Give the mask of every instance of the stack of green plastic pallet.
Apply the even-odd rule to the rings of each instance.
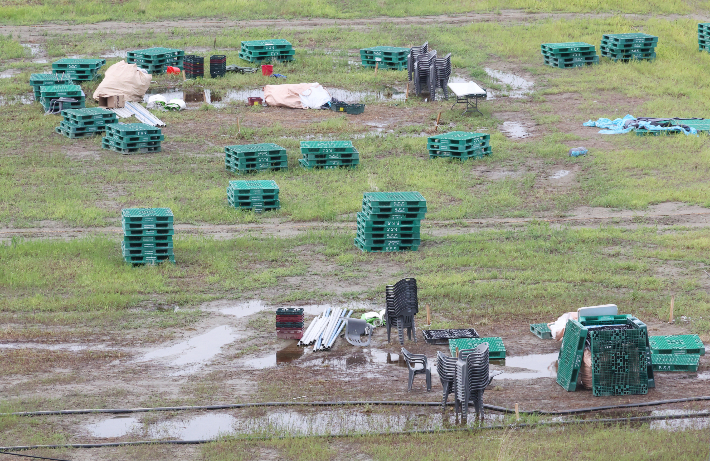
[[[135,64],[140,68],[144,69],[151,74],[160,74],[165,73],[168,66],[178,67],[183,70],[183,63],[185,54],[183,50],[159,47],[130,51],[127,53],[126,62]]]
[[[98,75],[98,70],[106,63],[105,59],[81,59],[65,58],[57,61],[52,64],[52,72],[55,74],[68,74],[73,81],[88,81],[95,80]]]
[[[63,109],[71,108],[72,109],[79,109],[85,107],[85,95],[81,87],[78,85],[69,84],[71,85],[52,85],[40,86],[40,98],[39,100],[43,106],[45,111],[58,109],[59,107],[58,103],[54,103],[52,102],[60,98],[70,98],[76,100],[72,102],[62,102],[61,105]]]
[[[504,360],[506,357],[506,350],[502,338],[498,337],[488,337],[484,338],[469,338],[449,339],[449,347],[452,357],[458,357],[459,353],[462,351],[474,349],[481,344],[486,343],[489,347],[489,360]],[[462,354],[462,358],[466,358],[466,354]]]
[[[490,134],[456,131],[430,137],[429,136],[427,145],[430,159],[435,158],[448,158],[463,161],[471,158],[476,159],[491,155]]]
[[[72,139],[77,138],[90,137],[105,131],[107,125],[117,123],[118,119],[117,115],[113,112],[109,110],[101,108],[86,108],[82,109],[70,109],[62,111],[63,120],[54,131]]]
[[[353,168],[359,166],[359,153],[353,146],[351,141],[301,141],[300,147],[303,158],[299,159],[299,163],[304,168],[309,169],[320,168],[318,169]]]
[[[122,210],[122,224],[124,232],[124,237],[121,245],[123,257],[126,262],[134,264],[158,264],[164,261],[169,261],[175,263],[173,248],[173,236],[174,232],[173,221],[173,214],[170,208],[133,208]]]
[[[357,234],[354,242],[357,247],[364,251],[371,252],[389,252],[407,250],[416,251],[420,244],[420,234],[421,222],[424,218],[427,210],[425,198],[418,192],[370,192],[363,195],[362,211],[357,213]]]
[[[600,49],[602,55],[614,61],[647,60],[651,61],[656,58],[655,48],[658,41],[658,37],[642,33],[625,33],[623,34],[605,34],[602,39]]]
[[[705,51],[710,52],[710,23],[698,23],[698,41],[699,51]]]
[[[272,210],[280,209],[279,192],[279,188],[275,181],[271,180],[234,180],[229,182],[227,192],[228,202],[232,207],[244,210],[251,210],[257,212]]]
[[[693,372],[697,371],[699,363],[699,357],[705,354],[705,347],[698,335],[675,335],[671,336],[650,336],[651,359],[654,370],[663,372],[670,371],[682,371]]]
[[[295,58],[295,51],[291,43],[283,39],[275,39],[271,40],[241,41],[241,49],[239,53],[239,57],[244,60],[254,63],[269,62],[273,60],[281,62],[293,61]]]
[[[249,173],[266,170],[284,170],[288,168],[287,155],[286,150],[282,147],[273,143],[264,143],[260,144],[240,145],[225,146],[225,168],[230,171],[239,174]]]
[[[549,66],[561,68],[570,68],[591,65],[599,63],[599,57],[596,53],[595,46],[587,43],[579,42],[569,42],[565,43],[549,43],[541,45],[541,52],[544,58],[544,63]]]
[[[141,123],[133,123],[129,124],[117,123],[106,126],[106,136],[102,138],[102,148],[109,149],[124,154],[146,153],[161,152],[161,143],[164,138],[160,128]]]
[[[362,67],[374,68],[376,66],[381,69],[407,70],[407,58],[410,52],[409,48],[394,47],[388,46],[378,46],[360,50],[361,62]]]
[[[46,86],[63,85],[72,84],[72,79],[68,74],[62,73],[60,74],[31,74],[29,82],[33,89],[34,97],[36,101],[40,101],[41,95],[40,90],[41,86]]]

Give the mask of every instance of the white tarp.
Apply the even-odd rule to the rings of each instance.
[[[103,80],[94,92],[93,97],[96,101],[100,97],[124,95],[126,101],[141,101],[151,82],[152,78],[152,74],[147,74],[142,71],[134,64],[129,64],[124,61],[120,61],[107,69]]]
[[[281,85],[268,85],[264,86],[264,101],[269,106],[296,108],[309,109],[307,108],[319,109],[322,105],[331,100],[331,95],[317,82],[315,83],[285,84]]]

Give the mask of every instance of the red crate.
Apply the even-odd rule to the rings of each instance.
[[[303,335],[303,329],[277,329],[277,338],[282,339],[296,339],[300,340]]]

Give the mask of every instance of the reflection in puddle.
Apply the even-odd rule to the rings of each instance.
[[[518,122],[506,121],[500,131],[504,133],[510,137],[514,139],[520,139],[529,137],[530,135],[522,124]]]
[[[322,313],[328,308],[345,308],[355,310],[378,310],[377,307],[371,304],[362,302],[352,302],[344,304],[333,305],[329,304],[300,305],[284,306],[275,306],[269,305],[260,300],[249,300],[251,301],[236,304],[235,306],[219,309],[219,312],[226,315],[230,315],[238,317],[243,317],[267,310],[275,312],[278,307],[288,307],[303,308],[305,314],[312,315],[318,315]]]
[[[271,368],[281,364],[293,363],[298,366],[309,367],[322,367],[332,370],[339,370],[344,371],[357,369],[360,377],[362,371],[378,368],[382,364],[393,364],[406,368],[406,363],[400,355],[377,349],[368,348],[357,350],[346,356],[333,357],[329,355],[315,354],[311,353],[311,348],[298,346],[294,343],[279,351],[243,361],[242,365],[248,368],[259,369]],[[299,361],[303,357],[307,358]]]
[[[673,432],[683,430],[696,430],[710,428],[710,418],[707,417],[703,418],[689,418],[668,420],[652,421],[650,424],[650,428],[664,430]],[[655,410],[651,412],[651,415],[656,416],[661,416],[676,415],[688,413],[697,413],[691,411],[680,409],[670,409],[668,410]]]
[[[167,438],[181,440],[204,440],[217,438],[220,434],[227,434],[234,433],[235,424],[238,420],[229,414],[209,414],[193,417],[188,420],[170,421],[158,422],[148,429],[150,438],[157,439]]]
[[[505,367],[502,374],[498,375],[495,379],[530,379],[552,377],[557,377],[557,365],[558,353],[552,353],[548,354],[536,354],[514,357],[508,357],[504,360],[498,361],[491,360],[490,364],[496,364],[501,361]],[[533,371],[521,372],[515,372],[505,369],[510,367],[518,368]]]
[[[566,176],[571,172],[567,170],[559,170],[549,177],[549,179],[558,179],[562,178]]]
[[[534,82],[529,81],[510,73],[505,72],[488,68],[484,68],[487,74],[509,87],[508,91],[502,91],[512,98],[521,98],[525,97],[531,93]],[[489,94],[488,98],[493,100],[493,92],[489,90],[488,93]]]
[[[140,425],[137,418],[126,416],[118,416],[88,425],[86,428],[92,436],[104,438],[110,438],[121,437],[135,431],[140,428]]]

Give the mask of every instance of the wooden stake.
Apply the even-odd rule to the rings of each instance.
[[[438,131],[438,128],[440,119],[442,112],[439,112],[438,116],[437,117],[436,122],[435,131]]]
[[[182,72],[182,76],[184,81],[186,80],[186,75],[184,69]]]
[[[673,323],[674,321],[674,296],[672,296],[671,299],[670,306],[669,323]]]
[[[457,345],[456,350],[456,357],[458,358],[459,353],[459,349]]]
[[[240,120],[238,116],[237,118],[238,134],[240,134]]]
[[[378,70],[379,62],[376,62],[375,71],[375,75],[376,75]]]
[[[428,304],[426,305],[427,319],[427,325],[431,325],[431,312],[430,305]]]
[[[515,409],[516,421],[519,421],[519,405],[517,402],[515,405]]]

